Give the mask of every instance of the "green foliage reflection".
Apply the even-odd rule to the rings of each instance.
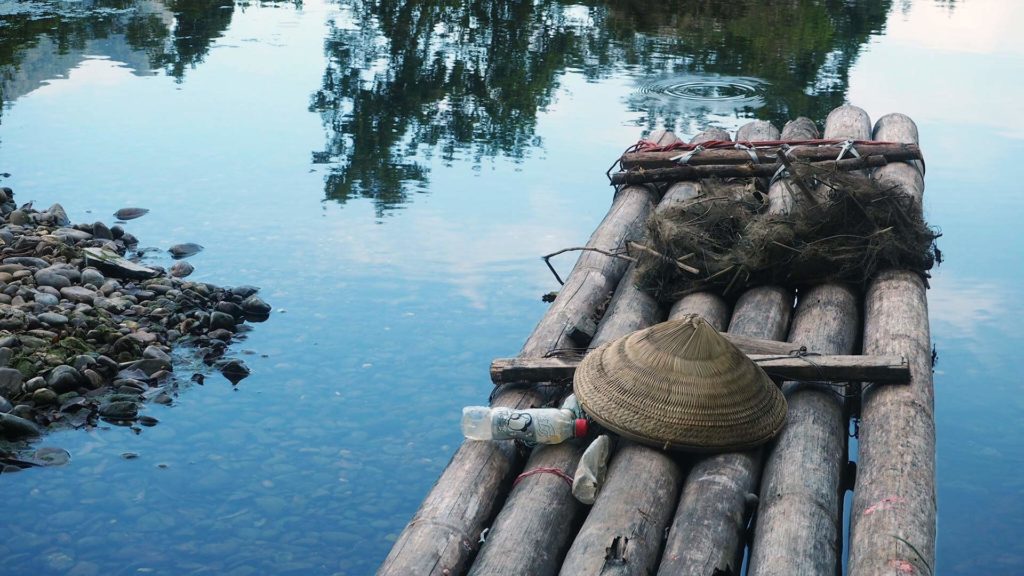
[[[314,162],[331,166],[325,184],[325,197],[342,202],[354,197],[372,198],[380,214],[405,202],[412,190],[424,187],[429,176],[422,160],[438,153],[445,162],[503,156],[520,160],[541,144],[535,133],[537,114],[550,104],[563,74],[575,70],[593,80],[624,74],[640,79],[681,74],[738,75],[764,80],[760,106],[735,109],[730,113],[781,122],[799,114],[821,119],[844,99],[850,69],[867,38],[882,31],[891,1],[810,0],[759,1],[667,0],[652,3],[623,0],[586,0],[582,6],[548,0],[339,0],[344,16],[331,23],[324,49],[329,59],[321,87],[311,98],[311,109],[321,114],[327,133],[327,148],[313,154]],[[633,103],[648,128],[663,126],[686,132],[708,114],[700,105],[638,99]]]

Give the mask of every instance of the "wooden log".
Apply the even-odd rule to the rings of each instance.
[[[529,475],[513,488],[508,500],[493,523],[489,537],[472,566],[470,574],[477,575],[495,574],[532,576],[555,574],[584,512],[584,506],[571,495],[571,482],[565,483],[557,474]],[[635,289],[635,266],[630,265],[624,278],[619,282],[591,344],[595,345],[618,331],[628,331],[659,320],[659,310],[653,299]],[[555,447],[536,447],[525,465],[525,475],[535,470],[554,470],[571,477],[587,444],[583,442],[571,442]],[[671,133],[662,133],[656,139],[668,144],[676,139]],[[539,323],[538,330],[545,326],[550,313]],[[524,352],[537,343],[531,339],[524,348]],[[569,279],[582,267],[578,263]]]
[[[799,199],[799,191],[795,190],[796,184],[787,179],[783,178],[772,183],[769,188],[768,197],[768,213],[774,215],[789,214]],[[787,123],[782,132],[781,140],[807,140],[819,138],[819,132],[813,121],[805,117],[801,117]]]
[[[841,531],[841,475],[846,463],[846,422],[842,397],[826,385],[789,382],[784,385],[788,403],[787,422],[769,455],[763,475],[757,524],[749,566],[749,576],[788,574],[834,575],[838,567]],[[858,297],[849,287],[827,283],[801,294],[789,339],[825,352],[839,354],[848,353],[856,348],[858,331]]]
[[[690,294],[674,303],[669,312],[669,319],[675,319],[687,314],[696,314],[702,317],[711,325],[721,332],[728,324],[730,312],[730,305],[720,296],[710,292],[698,292]]]
[[[480,534],[502,506],[512,479],[522,469],[522,459],[511,441],[489,442],[464,441],[410,522],[399,536],[377,574],[383,576],[403,576],[410,574],[453,576],[464,574],[476,552]],[[583,252],[558,297],[529,337],[520,354],[524,356],[543,356],[554,350],[577,345],[568,336],[574,327],[593,316],[626,271],[626,261],[591,252]],[[643,224],[654,205],[654,192],[644,187],[629,187],[618,191],[609,212],[592,235],[588,247],[615,248],[623,245],[627,240],[641,235]],[[500,392],[491,405],[526,408],[540,406],[541,395],[534,390]],[[672,143],[674,136],[662,134],[657,137],[664,144]]]
[[[677,461],[666,453],[621,439],[619,448],[612,456],[604,486],[566,556],[560,574],[566,576],[600,574],[604,576],[629,575],[646,575],[654,572],[659,560],[664,532],[670,521],[682,479],[682,471]],[[708,301],[707,297],[692,295],[683,299]],[[610,333],[600,337],[599,343],[614,339]]]
[[[658,213],[679,206],[687,204],[702,194],[701,184],[697,181],[690,180],[676,182],[670,185],[656,209]],[[691,139],[690,144],[697,144],[710,141],[727,141],[731,139],[727,131],[717,128],[709,128],[699,133]]]
[[[736,142],[770,141],[779,139],[780,135],[779,131],[774,125],[767,121],[761,120],[755,120],[745,124],[738,129],[735,138]]]
[[[859,143],[854,147],[861,156],[879,155],[887,158],[890,162],[903,161],[920,161],[922,155],[918,144],[893,142]],[[679,165],[674,159],[687,152],[678,150],[655,152],[635,152],[623,154],[620,159],[622,170],[647,170],[674,167]],[[751,154],[743,149],[727,148],[709,148],[692,155],[687,161],[687,165],[694,166],[746,164],[752,162]],[[840,144],[819,145],[807,144],[793,146],[791,150],[792,157],[805,162],[817,162],[836,159],[840,148]],[[773,145],[753,149],[760,163],[773,163],[781,145]],[[803,117],[790,131],[806,134],[809,127],[803,120],[811,121]],[[782,140],[810,140],[818,138],[816,127],[812,136],[804,137],[781,137]]]
[[[668,537],[658,574],[668,576],[709,576],[713,574],[740,574],[749,514],[753,510],[751,495],[756,494],[761,470],[762,450],[756,450],[719,454],[705,457],[696,462],[688,474]],[[748,336],[779,340],[785,338],[793,305],[793,292],[775,287],[765,286],[749,290],[738,299],[728,331]]]
[[[426,574],[437,576],[463,574],[477,548],[480,535],[503,502],[509,489],[510,479],[522,467],[522,458],[512,441],[492,442],[464,441],[393,546],[389,554],[378,570],[377,575],[400,576],[411,574]],[[501,392],[491,405],[524,408],[537,407],[541,396],[530,389]]]
[[[693,137],[690,141],[691,144],[699,144],[712,141],[729,141],[730,137],[728,132],[720,128],[710,127],[702,131]]]
[[[925,282],[916,274],[904,271],[884,271],[868,287],[865,304],[864,349],[871,353],[898,353],[908,357],[911,369],[911,384],[894,391],[875,386],[865,387],[862,398],[858,466],[851,517],[850,553],[848,567],[850,576],[893,574],[932,574],[935,568],[936,511],[934,395],[931,360],[931,345]],[[879,119],[875,127],[875,136],[916,142],[917,131],[911,120],[904,115],[888,115]],[[902,189],[920,202],[924,191],[923,182],[905,168],[899,172],[875,174],[875,178],[904,178]]]
[[[750,354],[749,358],[759,365],[769,375],[776,379],[829,381],[842,382],[852,381],[885,384],[897,384],[908,383],[910,376],[909,364],[904,357],[892,355],[880,356],[848,355],[811,355],[789,356]],[[490,369],[493,383],[569,381],[573,376],[579,364],[579,358],[555,357],[551,358],[506,358],[493,360]]]
[[[682,166],[620,172],[611,175],[611,185],[630,185],[714,177],[723,178],[745,178],[749,177],[766,178],[775,174],[781,165],[773,159],[772,163],[760,164],[753,164],[749,162],[745,164],[728,164],[718,165]],[[872,155],[835,161],[835,159],[811,163],[818,169],[848,171],[885,166],[888,160],[882,155]]]
[[[762,478],[761,498],[748,572],[749,576],[788,574],[828,575],[839,574],[842,542],[842,473],[847,461],[847,431],[843,397],[827,386],[792,382],[784,385],[788,403],[787,423],[769,453]],[[848,354],[856,348],[859,322],[858,298],[848,286],[826,283],[801,293],[789,339],[824,353]],[[824,138],[866,140],[870,135],[870,122],[864,110],[851,106],[843,106],[832,111],[826,121]]]

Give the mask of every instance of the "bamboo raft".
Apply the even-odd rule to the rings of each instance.
[[[568,483],[588,442],[584,439],[527,449],[510,441],[464,441],[378,570],[379,575],[642,575],[651,574],[703,576],[841,574],[844,542],[848,541],[848,575],[931,574],[934,566],[936,519],[932,360],[925,281],[917,272],[891,269],[877,273],[864,290],[833,282],[801,289],[772,284],[753,287],[730,302],[711,292],[688,293],[666,310],[636,286],[636,264],[613,254],[642,235],[648,215],[696,197],[705,176],[775,177],[767,189],[768,212],[781,213],[793,207],[792,189],[779,167],[794,158],[720,145],[731,137],[718,129],[699,134],[690,144],[708,143],[707,154],[693,154],[679,167],[680,151],[624,154],[613,203],[552,304],[516,358],[495,360],[490,371],[496,386],[491,405],[525,408],[557,403],[551,383],[570,380],[578,359],[561,351],[593,347],[670,318],[696,312],[748,354],[786,355],[800,346],[820,354],[814,374],[800,373],[807,365],[782,358],[766,371],[783,379],[789,419],[779,436],[763,447],[746,452],[707,454],[668,452],[620,439],[611,457],[605,483],[592,507],[575,500]],[[920,211],[924,182],[916,125],[902,113],[883,116],[873,126],[864,110],[846,105],[829,113],[822,136],[862,151],[853,161],[808,151],[805,162],[832,162],[839,169],[869,170],[873,181],[909,194]],[[796,143],[819,139],[814,122],[798,118],[780,132],[767,122],[752,122],[740,128],[732,142]],[[670,132],[652,136],[661,147],[678,141]],[[852,509],[844,516],[844,496],[852,490]],[[858,437],[856,454],[851,454],[851,429]]]

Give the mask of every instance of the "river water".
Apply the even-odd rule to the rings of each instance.
[[[460,407],[484,402],[490,390],[489,360],[515,354],[545,309],[539,296],[558,287],[538,256],[584,242],[611,203],[604,171],[621,150],[654,128],[668,127],[688,137],[707,124],[733,129],[755,117],[780,123],[801,114],[822,122],[828,111],[848,99],[876,117],[897,110],[916,119],[928,164],[926,214],[941,230],[945,262],[931,280],[930,315],[939,360],[935,371],[939,502],[939,574],[1024,574],[1023,396],[1019,370],[1011,366],[1021,347],[1022,245],[1016,232],[1024,204],[1012,168],[1023,154],[1024,5],[1013,0],[718,2],[533,1],[359,1],[233,2],[229,0],[0,1],[0,184],[43,207],[60,201],[74,222],[108,221],[121,206],[145,206],[151,213],[126,225],[147,247],[200,242],[193,278],[223,285],[256,284],[276,310],[234,349],[254,372],[235,389],[219,376],[183,391],[172,405],[146,408],[160,423],[137,434],[125,427],[53,433],[38,444],[70,450],[71,464],[1,476],[5,518],[0,528],[0,572],[12,574],[365,574],[374,571],[460,442]],[[152,252],[148,261],[167,266],[169,259]],[[555,261],[564,275],[573,257]]]

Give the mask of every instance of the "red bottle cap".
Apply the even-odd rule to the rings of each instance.
[[[586,419],[579,418],[575,420],[574,433],[574,437],[578,438],[586,436],[588,431],[588,423]]]

